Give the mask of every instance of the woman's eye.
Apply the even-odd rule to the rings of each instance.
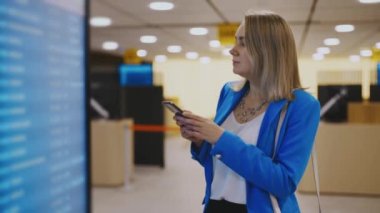
[[[245,43],[243,39],[239,39],[238,41],[238,45],[244,47],[245,45]]]
[[[236,38],[235,43],[239,46],[245,47],[245,43],[243,39],[237,39]]]

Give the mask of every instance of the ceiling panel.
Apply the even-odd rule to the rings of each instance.
[[[374,22],[376,20],[378,25],[380,22],[380,4],[362,4],[355,0],[333,0],[335,1],[327,0],[319,0],[316,9],[314,16],[314,20],[318,21],[327,22],[346,23],[352,21],[358,23]]]
[[[374,37],[378,29],[374,29],[372,24],[368,24],[370,25],[365,25],[357,26],[355,32],[345,33],[339,33],[334,30],[334,25],[315,25],[311,27],[309,34],[307,38],[305,47],[302,53],[308,55],[310,55],[314,53],[317,47],[325,46],[322,41],[327,38],[332,37],[340,39],[340,45],[330,47],[332,56],[347,55],[352,54],[358,50],[358,49],[366,47],[364,44],[368,43],[368,39]],[[376,38],[379,39],[380,37]]]
[[[150,10],[148,6],[151,1],[149,0],[128,0],[130,1],[122,0],[97,0],[113,6],[117,10],[121,11],[127,15],[134,17],[139,20],[147,24],[151,24],[188,23],[203,23],[216,22],[220,21],[219,17],[216,15],[208,5],[205,0],[180,0],[174,1],[175,5],[174,10],[168,11],[156,11]]]
[[[222,57],[220,52],[224,48],[219,48],[219,51],[212,49],[208,46],[209,40],[217,38],[217,25],[223,22],[223,16],[230,22],[240,22],[248,9],[262,9],[271,10],[279,14],[286,19],[292,28],[298,49],[302,57],[311,57],[317,47],[323,46],[323,40],[328,37],[337,37],[341,39],[341,45],[331,48],[332,52],[330,56],[347,56],[357,52],[362,48],[370,46],[380,41],[380,4],[363,5],[354,0],[318,0],[308,31],[305,30],[313,0],[288,0],[284,1],[274,0],[210,0],[170,0],[176,4],[173,11],[152,11],[147,7],[151,0],[91,0],[91,15],[110,16],[113,20],[113,25],[106,28],[91,28],[91,48],[100,50],[102,42],[106,40],[113,40],[120,43],[120,48],[113,53],[122,54],[127,48],[143,48],[149,51],[147,59],[151,60],[157,54],[166,54],[170,57],[183,57],[186,51],[196,51],[203,55],[215,57]],[[335,24],[349,23],[354,24],[356,28],[354,32],[342,34],[334,31]],[[188,33],[189,27],[202,26],[209,28],[210,33],[205,36],[193,36]],[[158,42],[154,44],[143,44],[139,42],[139,37],[145,34],[152,34],[158,36]],[[168,54],[166,50],[167,45],[177,44],[183,46],[183,52],[178,54]],[[222,17],[214,11],[209,2],[213,3],[221,13]],[[305,41],[301,51],[301,41],[304,36]]]
[[[128,16],[128,15],[121,10],[115,9],[116,8],[112,5],[111,5],[104,1],[97,0],[95,1],[91,1],[90,6],[90,15],[91,17],[98,16],[104,16],[112,18],[113,24],[114,25],[140,25],[144,23],[138,20],[137,20],[133,17]]]
[[[277,13],[285,19],[290,22],[295,21],[304,21],[307,19],[311,4],[312,1],[298,0],[287,0],[286,3],[281,3],[277,0],[254,0],[256,1],[248,0],[235,1],[227,0],[215,0],[215,2],[223,13],[227,16],[230,21],[237,22],[241,21],[248,10],[269,10]]]

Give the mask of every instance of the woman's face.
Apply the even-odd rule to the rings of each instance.
[[[253,67],[253,63],[252,58],[249,54],[246,48],[245,43],[245,37],[244,39],[245,33],[244,24],[241,24],[238,29],[235,35],[235,39],[236,41],[234,46],[230,51],[230,53],[233,57],[232,62],[233,60],[233,72],[247,79],[249,79],[250,74],[252,71]]]

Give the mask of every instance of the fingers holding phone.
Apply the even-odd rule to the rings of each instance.
[[[172,112],[176,115],[172,118],[176,121],[176,123],[180,128],[181,136],[186,139],[191,141],[199,145],[201,144],[203,140],[199,137],[195,136],[198,135],[194,131],[194,127],[193,127],[187,123],[186,117],[182,115],[184,112],[192,114],[190,113],[192,112],[183,110],[182,109],[172,102],[168,101],[163,101],[162,104]]]
[[[195,136],[197,135],[195,132],[194,126],[192,126],[189,122],[188,124],[187,118],[181,115],[176,115],[172,118],[176,121],[176,123],[180,128],[181,136],[186,139],[190,140],[197,143],[201,143],[203,140],[199,137]],[[185,112],[190,112],[188,111],[182,111]]]

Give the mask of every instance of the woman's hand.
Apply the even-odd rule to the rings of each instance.
[[[184,111],[182,116],[176,115],[174,118],[179,126],[181,127],[181,135],[185,138],[194,141],[194,142],[206,140],[212,144],[216,143],[216,142],[224,132],[224,129],[219,126],[210,120],[194,114],[188,111]]]
[[[176,123],[180,128],[181,136],[186,139],[191,141],[197,145],[198,147],[202,144],[203,140],[192,135],[192,131],[190,127],[186,126],[182,115],[176,115],[172,118],[176,121]]]

